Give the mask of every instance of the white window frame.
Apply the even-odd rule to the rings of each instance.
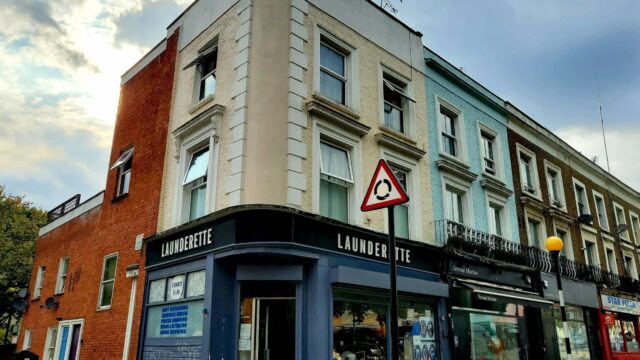
[[[539,178],[539,171],[538,173],[536,154],[530,150],[518,143],[516,143],[517,156],[518,164],[518,172],[519,172],[522,194],[536,198],[542,201],[541,188]],[[529,165],[531,174],[530,173],[531,181],[534,184],[525,185],[523,167],[522,163],[523,161],[522,155],[529,157],[531,164]],[[533,188],[535,192],[531,193],[528,189]]]
[[[38,268],[37,272],[36,279],[34,286],[34,290],[32,298],[33,299],[35,300],[40,298],[41,296],[42,290],[44,283],[44,277],[46,273],[46,266],[41,264]]]
[[[478,122],[478,139],[479,143],[480,155],[480,167],[482,171],[485,176],[490,176],[499,179],[503,179],[504,175],[502,153],[502,145],[501,141],[500,134],[486,125],[482,123]],[[493,153],[494,157],[493,161],[495,174],[492,174],[486,171],[486,168],[484,162],[485,156],[484,151],[483,132],[493,137]]]
[[[446,217],[449,210],[449,206],[446,200],[447,187],[450,187],[454,189],[458,192],[462,193],[463,217],[463,225],[470,227],[474,227],[475,223],[474,210],[472,202],[473,196],[472,189],[470,184],[445,174],[442,174],[441,182],[442,184],[443,212],[443,219],[450,220]]]
[[[603,195],[600,193],[594,190],[592,190],[592,192],[594,200],[594,207],[596,211],[596,215],[598,218],[599,225],[601,229],[606,231],[610,231],[610,229],[608,217],[606,209],[606,203]],[[598,200],[599,198],[602,202],[603,210],[604,213],[602,215],[604,219],[604,223],[600,221],[600,211],[598,207]]]
[[[549,197],[549,202],[552,206],[562,210],[566,211],[567,207],[566,203],[566,199],[564,191],[562,172],[560,168],[554,164],[544,159],[544,170],[545,178],[547,186],[547,190]],[[550,187],[550,176],[549,172],[550,170],[555,172],[557,174],[556,181],[557,181],[556,188],[558,199],[554,199],[551,194]],[[557,206],[554,202],[554,200],[560,201],[561,206]]]
[[[54,295],[63,294],[65,291],[66,280],[68,272],[69,256],[65,256],[60,258],[57,276],[56,280],[55,290]],[[63,265],[66,261],[66,267],[63,268]]]
[[[320,170],[321,164],[320,151],[320,143],[323,141],[333,144],[346,150],[351,160],[353,183],[348,195],[348,222],[351,224],[363,225],[362,216],[359,206],[357,206],[357,199],[360,199],[362,195],[362,182],[363,178],[362,169],[362,157],[360,137],[346,132],[342,129],[314,117],[313,134],[313,140],[312,199],[312,208],[314,213],[320,214],[320,185],[321,175]]]
[[[103,264],[101,272],[101,277],[98,295],[97,310],[105,310],[110,309],[113,303],[113,299],[115,292],[115,284],[117,276],[118,263],[119,253],[115,252],[104,256],[103,259]],[[112,257],[116,257],[116,267],[114,271],[114,276],[113,280],[104,280],[104,272],[106,265],[107,259]],[[101,306],[102,295],[103,293],[104,285],[109,282],[113,282],[113,285],[110,304],[105,306]]]
[[[631,272],[630,270],[625,268],[626,273],[627,271],[627,276],[632,278],[636,280],[638,280],[638,269],[636,263],[635,255],[631,252],[629,252],[623,251],[623,263],[626,267],[626,262],[624,258],[624,257],[628,257],[631,258],[632,266]]]
[[[54,355],[56,351],[57,337],[58,326],[48,327],[43,351],[43,355],[42,360],[46,360],[50,358],[55,360]],[[53,342],[53,347],[49,346],[52,340],[52,336],[54,329],[56,332],[56,338],[54,344]]]
[[[463,111],[444,99],[437,95],[435,97],[435,105],[437,129],[437,136],[440,156],[447,158],[460,163],[469,168],[465,126],[464,115]],[[455,115],[454,126],[456,133],[456,142],[457,154],[455,157],[444,150],[444,143],[442,139],[444,130],[442,127],[441,115],[442,109],[446,109],[444,110]]]
[[[629,234],[629,227],[627,223],[626,214],[625,210],[623,206],[615,202],[613,202],[614,217],[616,222],[616,228],[612,229],[615,233],[617,230],[617,226],[623,224],[627,226],[627,230],[624,231],[619,234],[620,239],[628,241],[630,241]],[[618,215],[618,211],[616,210],[620,210],[621,213],[623,218],[621,223]]]
[[[605,252],[605,259],[607,267],[607,271],[617,274],[619,274],[619,271],[617,267],[617,258],[615,248],[613,244],[607,241],[604,241],[603,244]],[[614,264],[612,265],[609,260],[609,257],[607,251],[610,250],[613,255]]]
[[[194,59],[185,67],[181,70],[192,71],[189,67],[194,67],[193,87],[192,92],[191,109],[196,110],[206,103],[208,103],[214,98],[217,91],[217,72],[219,65],[220,53],[220,49],[218,45],[218,37],[216,36],[199,49]],[[196,61],[206,52],[207,53],[216,52],[216,68],[213,72],[216,79],[216,88],[213,94],[210,94],[200,99],[200,87],[202,79],[203,79],[201,71],[201,62]],[[211,74],[209,73],[205,75]]]
[[[205,196],[206,199],[205,204],[204,216],[216,210],[216,203],[217,175],[219,152],[217,130],[210,122],[205,128],[180,139],[180,151],[176,187],[176,205],[174,208],[174,217],[176,224],[182,224],[189,221],[190,211],[190,192],[183,183],[184,177],[191,161],[191,155],[207,146],[209,147],[209,161],[207,171],[207,178]]]
[[[561,223],[555,221],[553,222],[554,230],[554,234],[558,237],[558,228],[565,233],[566,237],[563,242],[563,249],[565,249],[566,258],[570,260],[575,260],[574,250],[573,249],[571,233],[569,224]]]
[[[132,171],[132,167],[127,170],[123,169],[128,162],[133,160],[134,152],[134,148],[130,147],[122,152],[120,156],[112,166],[110,169],[111,170],[117,169],[117,181],[116,196],[121,196],[129,193],[129,188],[131,184],[131,175],[129,177],[129,184],[126,190],[121,189],[121,186],[123,178],[126,174],[131,174]]]
[[[339,38],[320,26],[315,26],[315,32],[314,50],[313,89],[314,93],[333,102],[334,101],[323,95],[320,90],[320,44],[324,43],[345,56],[345,103],[340,105],[350,108],[358,112],[360,108],[360,92],[358,62],[358,53],[357,49]]]
[[[634,238],[634,243],[639,246],[640,242],[640,218],[637,213],[630,211],[629,212],[629,217],[631,221],[630,229],[633,234]],[[635,218],[636,222],[634,224],[634,220]]]
[[[585,261],[587,265],[595,266],[601,268],[601,260],[599,254],[599,250],[598,243],[596,235],[598,233],[585,230],[583,227],[581,232],[582,242],[582,248]],[[587,242],[594,244],[595,248],[595,252],[597,264],[592,264],[588,256],[587,249]]]
[[[580,186],[583,189],[584,193],[584,197],[586,212],[585,214],[592,215],[589,203],[589,197],[588,195],[586,186],[581,182],[575,178],[572,178],[572,187],[576,204],[576,212],[578,216],[582,215],[579,210],[579,197],[577,192],[576,185]]]
[[[547,234],[545,218],[540,214],[529,209],[525,209],[525,222],[526,234],[529,246],[534,246],[532,242],[529,238],[530,232],[529,220],[531,219],[539,223],[538,236],[540,237],[538,247],[543,250],[545,250],[545,241],[547,237]]]
[[[30,329],[26,329],[24,333],[23,343],[22,348],[22,350],[28,350],[31,348],[32,344],[32,330]]]
[[[62,350],[63,358],[66,360],[70,352],[72,342],[73,330],[74,325],[80,324],[80,331],[78,345],[76,353],[76,357],[79,359],[83,358],[80,355],[82,347],[84,324],[84,319],[74,319],[68,320],[60,321],[58,325],[58,334],[56,342],[54,359],[59,359],[61,354],[60,353]],[[67,343],[65,349],[61,349],[62,331],[65,326],[69,326],[69,335]]]
[[[399,83],[404,89],[406,96],[401,95],[402,100],[403,122],[404,131],[402,132],[405,136],[414,137],[416,133],[415,126],[415,100],[411,95],[413,92],[413,84],[411,80],[391,69],[383,64],[379,64],[378,93],[380,101],[379,102],[380,126],[397,132],[397,130],[387,127],[385,123],[384,107],[385,103],[384,96],[385,81],[390,81],[399,87]],[[384,78],[392,79],[388,80]]]
[[[511,234],[511,229],[508,218],[507,213],[507,199],[501,196],[488,192],[486,192],[485,197],[487,214],[488,224],[488,232],[506,239],[509,239]],[[492,212],[491,205],[496,205],[502,208],[499,215],[500,217],[502,235],[498,235],[496,229],[495,221]]]
[[[407,194],[411,200],[405,205],[409,207],[409,239],[420,239],[422,236],[422,222],[421,209],[420,184],[419,163],[398,153],[388,149],[381,148],[381,158],[386,160],[391,166],[403,171],[407,174]],[[388,223],[388,212],[384,211],[385,232],[389,232]]]

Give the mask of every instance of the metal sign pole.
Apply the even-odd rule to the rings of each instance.
[[[395,237],[395,232],[394,205],[388,207],[389,240],[389,244],[390,288],[391,307],[390,312],[391,350],[390,357],[393,360],[399,360],[399,345],[398,322],[398,309],[397,286],[396,250]]]

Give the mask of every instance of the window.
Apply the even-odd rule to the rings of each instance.
[[[623,207],[615,203],[613,204],[616,223],[616,227],[620,229],[615,230],[619,235],[621,239],[625,240],[629,240],[628,234],[628,230],[626,229],[623,231],[618,230],[621,229],[623,224],[626,228],[626,219],[624,209]]]
[[[69,260],[68,256],[60,258],[58,273],[57,277],[56,284],[55,294],[60,294],[64,293],[65,287],[65,283],[67,275]]]
[[[99,302],[98,306],[100,309],[107,308],[111,306],[113,294],[117,262],[117,254],[113,254],[104,257],[102,276],[99,292]]]
[[[320,214],[341,221],[348,222],[349,218],[349,192],[353,185],[353,173],[349,151],[333,144],[321,140],[320,147]]]
[[[567,232],[564,230],[560,229],[556,229],[556,236],[562,240],[563,242],[563,248],[561,251],[561,255],[567,257],[568,249],[570,244],[567,243]]]
[[[207,184],[209,161],[209,145],[191,153],[189,164],[185,172],[183,183],[184,198],[185,204],[188,204],[188,221],[201,217],[206,213],[206,200]]]
[[[521,183],[523,192],[537,197],[540,197],[538,189],[538,184],[537,169],[535,157],[533,153],[526,149],[518,145],[518,152],[520,176]]]
[[[43,354],[43,360],[53,360],[56,348],[58,328],[57,326],[48,328],[47,333]]]
[[[527,218],[527,226],[529,245],[535,247],[540,248],[543,246],[541,236],[541,222],[537,220],[532,218]]]
[[[613,326],[607,326],[610,347],[613,352],[630,352],[632,353],[640,351],[638,340],[636,334],[637,317],[633,317],[624,314],[616,313],[616,319]]]
[[[634,255],[624,254],[624,261],[625,271],[627,275],[628,276],[632,278],[637,280],[638,279],[638,275],[634,257],[632,256]]]
[[[585,257],[588,264],[589,265],[595,266],[599,266],[597,251],[597,247],[595,243],[590,241],[585,241],[584,243],[585,245],[584,249],[585,253]]]
[[[577,205],[577,211],[579,216],[581,215],[590,214],[586,194],[585,188],[583,184],[579,183],[574,179],[574,189]]]
[[[118,169],[118,176],[116,196],[120,196],[128,193],[130,184],[133,155],[134,149],[130,148],[122,153],[121,155],[112,166],[110,170]]]
[[[466,194],[463,190],[447,184],[445,187],[445,215],[446,219],[462,224],[464,224],[466,219],[465,215],[466,199]]]
[[[439,116],[440,120],[441,134],[442,138],[442,151],[445,153],[454,157],[457,157],[459,154],[457,138],[458,134],[457,119],[457,115],[441,107]]]
[[[409,360],[438,359],[438,330],[437,323],[438,318],[436,315],[435,306],[420,301],[399,299],[398,309],[398,318],[400,343],[399,350],[405,354],[401,358],[405,360]]]
[[[565,334],[565,330],[563,323],[559,306],[554,305],[553,309],[553,313],[555,320],[555,325],[559,351],[560,349],[560,359],[567,359],[565,342],[565,338],[570,339],[570,345],[573,359],[591,359],[587,329],[582,308],[569,305],[565,306],[567,317],[566,319],[568,334]]]
[[[339,50],[333,45],[323,40],[320,45],[320,93],[330,99],[340,104],[346,105],[346,98],[345,93],[347,80],[346,67],[346,63],[347,55],[343,52]]]
[[[22,349],[25,350],[27,350],[31,348],[32,340],[32,330],[28,329],[26,329],[24,334],[23,345]]]
[[[206,270],[197,270],[178,274],[150,281],[149,286],[149,291],[146,334],[147,338],[166,338],[203,336],[203,325],[204,297],[206,282]]]
[[[594,191],[593,190],[594,201],[597,214],[598,218],[599,225],[604,231],[609,231],[609,226],[606,212],[604,203],[604,199],[602,195]]]
[[[489,204],[489,233],[497,235],[501,237],[505,235],[504,230],[504,204],[501,204],[490,201]]]
[[[53,358],[57,360],[73,360],[77,359],[83,339],[82,340],[83,320],[81,319],[70,320],[60,321],[57,333],[57,337],[58,339],[55,348],[55,353]]]
[[[406,239],[409,239],[410,235],[409,226],[409,204],[407,203],[394,206],[394,214],[395,236]],[[402,188],[407,194],[409,193],[407,185],[408,177],[408,173],[405,171],[394,167],[390,167]]]
[[[551,205],[559,209],[564,209],[564,196],[562,180],[561,172],[559,168],[553,165],[545,160],[545,168],[548,192]]]
[[[35,286],[33,295],[33,299],[37,299],[40,298],[42,289],[43,287],[44,279],[46,268],[45,266],[40,266],[37,273],[36,278]]]
[[[569,229],[570,228],[569,224],[565,223],[554,223],[555,227],[555,235],[561,239],[562,239],[564,245],[561,254],[570,260],[574,260],[573,246]]]
[[[186,65],[183,69],[184,70],[192,66],[196,66],[196,72],[194,90],[195,96],[193,97],[199,101],[215,94],[216,86],[216,79],[217,59],[218,51],[217,40],[213,40],[213,45],[207,45],[200,51],[195,59]]]
[[[635,243],[638,244],[640,243],[640,220],[638,216],[634,213],[630,213],[631,223],[631,230],[634,236]]]
[[[481,132],[482,148],[483,162],[483,166],[484,172],[493,175],[497,175],[496,156],[496,146],[495,142],[496,140],[495,136],[483,130]]]
[[[409,125],[410,113],[410,102],[416,102],[407,90],[408,86],[406,81],[403,81],[383,71],[382,85],[383,99],[384,126],[399,132],[407,134],[410,133]]]
[[[615,257],[614,249],[605,246],[608,271],[617,274],[618,272],[616,261],[616,255]]]

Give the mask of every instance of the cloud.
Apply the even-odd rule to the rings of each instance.
[[[172,0],[158,0],[156,1],[147,1],[140,7],[117,18],[115,22],[117,29],[115,37],[116,43],[126,43],[140,46],[149,47],[154,46],[158,41],[164,37],[164,31],[168,25],[174,20],[184,7]]]

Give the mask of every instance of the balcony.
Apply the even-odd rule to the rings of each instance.
[[[482,232],[459,223],[448,220],[435,220],[436,240],[438,245],[452,250],[512,264],[524,266],[548,273],[555,273],[556,269],[550,253],[540,248],[519,244],[499,236]],[[640,282],[636,280],[603,270],[599,267],[588,265],[561,257],[560,262],[561,273],[563,277],[570,279],[591,282],[601,287],[632,293],[640,293]]]

